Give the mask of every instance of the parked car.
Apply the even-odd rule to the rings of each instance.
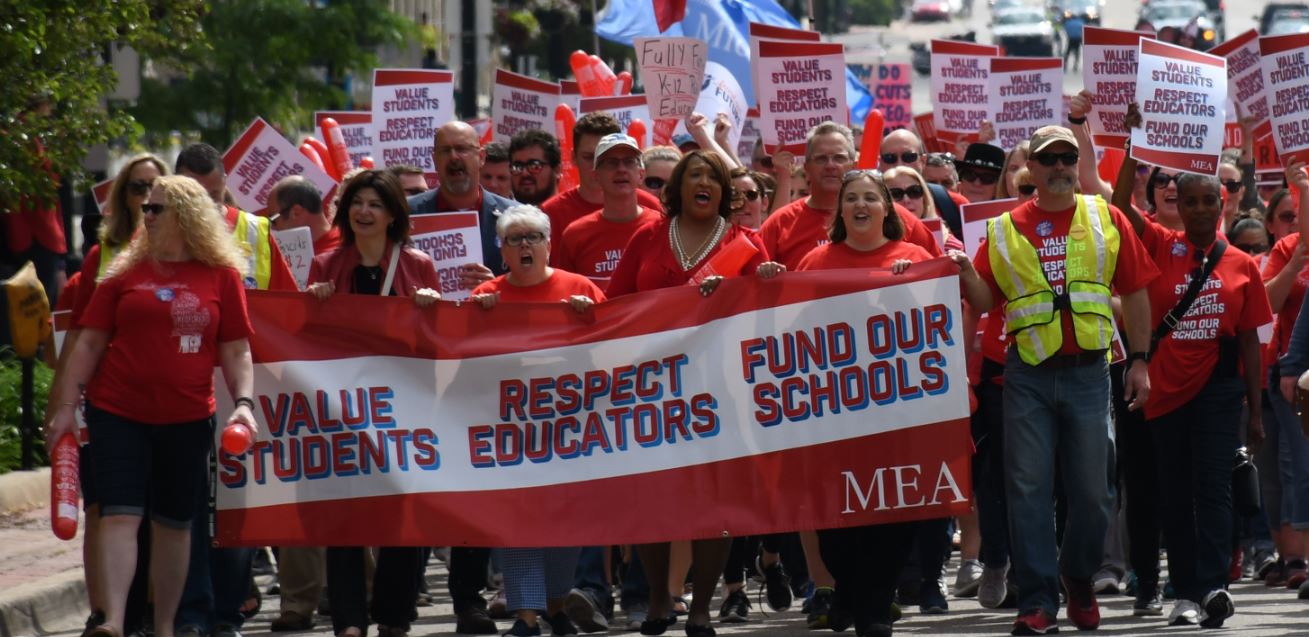
[[[1053,56],[1055,51],[1055,29],[1046,12],[1039,8],[1029,6],[1025,7],[998,10],[993,13],[992,38],[995,44],[1002,46],[1007,55],[1028,56]]]
[[[1208,50],[1217,44],[1220,39],[1218,29],[1203,0],[1156,0],[1142,8],[1141,19],[1149,22],[1156,30],[1161,32],[1169,28],[1188,35],[1194,40],[1193,48],[1202,51]]]
[[[1259,33],[1272,36],[1274,29],[1281,29],[1282,34],[1300,32],[1297,25],[1309,19],[1309,4],[1301,2],[1269,2],[1265,7],[1262,15],[1255,17],[1259,22]],[[1287,23],[1282,26],[1278,27],[1278,23]]]
[[[953,8],[948,0],[914,0],[910,10],[910,17],[912,22],[941,21],[947,21],[951,19],[953,12]]]
[[[1103,0],[1053,0],[1049,6],[1050,13],[1054,16],[1055,20],[1062,23],[1075,15],[1082,15],[1088,25],[1100,26],[1104,8]]]

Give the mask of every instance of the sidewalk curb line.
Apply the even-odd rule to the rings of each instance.
[[[38,582],[0,593],[0,637],[16,637],[66,632],[79,629],[90,612],[83,575],[80,569],[59,574]]]

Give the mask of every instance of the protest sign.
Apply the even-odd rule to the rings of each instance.
[[[401,164],[412,165],[434,174],[433,152],[435,131],[441,126],[456,119],[453,96],[452,72],[446,71],[411,69],[376,69],[374,73],[372,110],[374,127],[374,144],[373,157],[377,168]]]
[[[743,130],[747,125],[747,114],[749,110],[743,93],[738,82],[725,67],[714,62],[708,62],[705,68],[703,86],[693,112],[702,113],[713,123],[718,113],[725,113],[732,125],[729,135],[729,148],[735,148],[739,146]],[[673,135],[687,132],[684,120],[677,120]]]
[[[466,300],[471,294],[471,288],[460,287],[459,272],[465,264],[481,264],[483,260],[481,236],[479,229],[479,213],[475,211],[417,215],[412,217],[411,242],[415,248],[428,254],[434,262],[440,283],[440,293],[445,300]]]
[[[225,545],[393,545],[562,546],[623,544],[756,534],[949,517],[969,510],[971,440],[957,268],[945,258],[918,264],[898,277],[883,269],[787,273],[785,285],[761,283],[754,277],[727,278],[708,300],[690,285],[616,298],[580,315],[563,303],[500,305],[488,311],[476,304],[439,303],[432,311],[415,309],[412,299],[337,295],[322,303],[303,294],[253,293],[249,297],[260,435],[251,452],[236,457],[219,451],[216,476],[218,541]],[[651,517],[648,503],[630,494],[656,486],[679,494],[679,505],[704,515]],[[526,506],[551,524],[522,525]],[[605,524],[595,524],[595,503],[605,502]]]
[[[992,122],[996,135],[994,144],[1008,150],[1029,139],[1039,127],[1060,124],[1063,96],[1063,62],[1058,58],[992,57],[990,61],[990,73],[988,89],[988,119]]]
[[[1272,135],[1256,140],[1253,148],[1256,168],[1256,173],[1277,173],[1279,181],[1284,178],[1282,174],[1285,168],[1277,151],[1277,146]]]
[[[315,124],[321,141],[327,143],[328,137],[321,126],[324,119],[332,118],[339,124],[339,128],[346,145],[352,166],[359,167],[364,157],[371,156],[373,145],[372,124],[372,113],[359,111],[316,111],[315,116]]]
[[[912,128],[912,72],[908,63],[882,63],[874,67],[869,79],[869,88],[874,97],[874,106],[882,111],[884,120],[882,136],[898,129]]]
[[[227,186],[239,208],[252,213],[260,213],[266,209],[268,194],[276,183],[286,176],[297,175],[303,176],[316,186],[327,201],[333,196],[336,182],[319,167],[303,155],[285,138],[261,118],[256,118],[223,155]]]
[[[92,186],[92,194],[100,214],[104,216],[111,194],[113,184],[116,178],[111,177]]]
[[[1131,130],[1131,157],[1150,164],[1206,175],[1216,175],[1225,132],[1227,83],[1226,59],[1154,40],[1142,40],[1139,44],[1137,89],[1142,119],[1141,127]]]
[[[1241,116],[1254,118],[1253,131],[1256,140],[1271,133],[1271,123],[1269,119],[1269,109],[1262,68],[1258,32],[1252,29],[1213,48],[1209,53],[1226,58],[1227,62],[1229,99],[1240,107]]]
[[[802,42],[821,42],[821,36],[818,32],[800,29],[750,22],[748,26],[748,44],[750,48],[750,66],[749,70],[755,105],[759,104],[758,93],[761,81],[758,67],[759,53],[759,43],[763,40],[793,41]]]
[[[983,120],[988,116],[989,59],[1000,54],[999,47],[951,40],[931,40],[931,82],[934,122],[937,137],[948,142],[974,140]]]
[[[642,142],[642,147],[649,147],[652,138],[651,131],[653,127],[645,97],[642,93],[625,96],[582,98],[579,107],[578,116],[593,112],[606,112],[612,115],[618,122],[625,132],[633,119],[639,119],[647,125],[647,132],[645,138]]]
[[[1093,110],[1088,118],[1095,145],[1122,148],[1129,137],[1123,122],[1129,104],[1136,100],[1137,58],[1139,43],[1149,37],[1137,31],[1126,31],[1087,26],[1084,30],[1082,70],[1085,88],[1095,96]]]
[[[809,130],[822,123],[830,121],[848,125],[849,114],[841,81],[845,73],[844,48],[842,44],[765,40],[758,43],[759,57],[755,63],[760,81],[756,90],[761,116],[760,128],[766,151],[774,154],[779,148],[799,155],[804,151]]]
[[[755,145],[761,134],[758,124],[759,118],[759,112],[757,108],[752,107],[747,110],[745,120],[741,127],[740,137],[736,145],[737,151],[737,156],[743,160],[752,157]]]
[[[548,132],[553,130],[555,110],[561,100],[561,90],[558,84],[510,72],[497,68],[492,102],[493,118],[493,140],[508,143],[515,134],[523,130],[540,129]]]
[[[1264,36],[1259,38],[1262,68],[1270,111],[1272,134],[1279,157],[1284,165],[1309,160],[1309,34],[1292,34],[1277,36]]]
[[[931,153],[940,152],[947,152],[947,146],[937,137],[934,119],[934,113],[929,112],[920,114],[913,116],[914,127],[917,134],[922,141],[927,151]]]
[[[281,254],[287,262],[297,283],[298,287],[302,290],[306,287],[310,268],[314,255],[312,233],[306,226],[277,231],[273,231],[273,235],[278,244]]]
[[[685,37],[634,38],[634,47],[649,111],[654,119],[683,119],[690,115],[700,98],[707,60],[708,46],[704,41]]]
[[[964,252],[971,256],[975,256],[987,233],[987,225],[990,220],[1016,208],[1020,205],[1016,198],[1005,199],[966,204],[962,205],[960,209],[964,248]]]

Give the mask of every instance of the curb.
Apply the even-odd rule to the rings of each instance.
[[[50,489],[50,467],[46,467],[29,471],[14,471],[0,475],[0,514],[19,512],[49,505]]]
[[[0,637],[21,637],[75,631],[82,628],[85,618],[90,613],[83,576],[80,570],[63,573],[33,584],[0,593]]]

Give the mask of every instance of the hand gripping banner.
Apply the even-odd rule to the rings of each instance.
[[[706,299],[691,285],[619,298],[579,314],[566,304],[480,306],[448,302],[420,311],[410,299],[338,295],[323,303],[301,293],[250,293],[259,438],[251,451],[237,458],[220,451],[217,465],[217,540],[226,545],[400,545],[577,546],[746,535],[942,517],[966,512],[971,491],[968,404],[958,280],[952,263],[942,259],[913,265],[905,275],[859,270],[789,273],[770,281],[747,277],[728,279]],[[231,403],[222,397],[220,418]]]

